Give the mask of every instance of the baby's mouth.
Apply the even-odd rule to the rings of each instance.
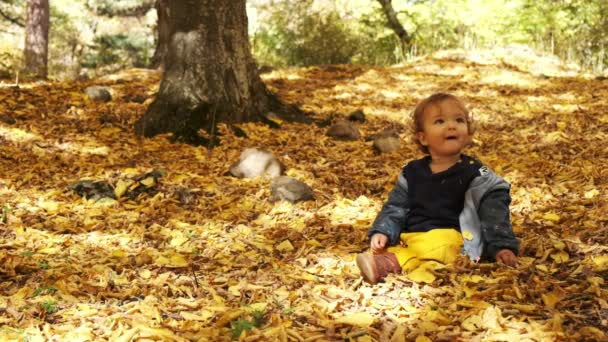
[[[446,137],[446,140],[457,140],[457,137],[455,136],[450,136]]]

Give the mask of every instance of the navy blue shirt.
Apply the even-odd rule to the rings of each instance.
[[[482,165],[478,160],[463,154],[458,162],[447,170],[433,174],[430,167],[431,160],[430,156],[407,163],[402,172],[408,184],[408,200],[410,211],[406,223],[406,232],[426,232],[436,228],[449,228],[460,229],[459,218],[464,206],[465,194],[472,180],[479,175]]]

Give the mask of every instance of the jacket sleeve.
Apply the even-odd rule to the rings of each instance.
[[[513,232],[510,219],[509,205],[511,201],[508,189],[496,189],[485,194],[481,200],[479,205],[478,212],[480,220],[481,229],[485,247],[484,253],[484,257],[494,262],[496,253],[502,249],[508,249],[512,251],[517,255],[519,248],[519,244]]]
[[[400,234],[405,225],[410,210],[408,200],[408,185],[402,171],[394,188],[390,193],[387,201],[376,218],[368,233],[368,238],[377,233],[382,233],[388,237],[390,245],[395,245],[399,243]]]

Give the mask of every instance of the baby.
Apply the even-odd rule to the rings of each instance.
[[[469,112],[461,101],[451,94],[437,93],[420,102],[413,113],[415,141],[427,156],[409,163],[400,172],[397,183],[369,231],[368,235],[371,239],[370,247],[374,254],[365,253],[357,255],[356,262],[365,280],[374,284],[384,279],[388,273],[411,272],[429,260],[445,264],[453,262],[461,251],[476,262],[482,258],[512,266],[517,264],[518,242],[511,228],[509,207],[510,201],[510,184],[473,158],[462,153],[463,149],[471,143],[473,131]]]

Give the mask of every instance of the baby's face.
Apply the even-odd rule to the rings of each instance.
[[[418,137],[423,146],[427,146],[432,157],[445,157],[457,155],[469,144],[470,138],[466,113],[464,107],[459,101],[452,99],[446,99],[437,104],[428,107],[425,111],[422,120],[422,132],[418,132]]]

